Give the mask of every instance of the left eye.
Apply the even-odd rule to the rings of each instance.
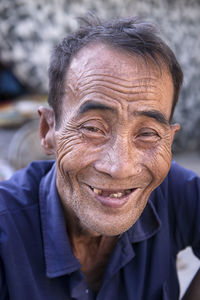
[[[146,131],[148,132],[143,132],[139,134],[139,136],[150,137],[154,136],[158,136],[158,134],[157,133],[153,131],[148,131],[150,132]]]
[[[160,136],[159,135],[155,130],[147,130],[139,132],[138,136],[137,134],[137,138],[138,138],[145,141],[154,141],[158,139],[159,139]]]

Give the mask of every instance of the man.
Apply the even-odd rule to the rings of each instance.
[[[55,49],[52,56],[49,73],[50,77],[49,102],[51,108],[39,108],[41,143],[46,153],[56,155],[56,162],[35,162],[26,169],[18,172],[8,181],[1,184],[0,248],[1,262],[1,299],[49,299],[95,299],[99,300],[122,299],[173,300],[178,299],[179,291],[176,269],[176,256],[179,251],[191,244],[196,255],[200,256],[199,246],[200,216],[199,194],[200,182],[195,174],[171,163],[171,147],[175,133],[179,130],[179,125],[171,122],[182,81],[182,71],[174,55],[167,45],[157,36],[152,26],[138,19],[130,18],[102,23],[92,20],[87,20],[86,25],[62,41]]]

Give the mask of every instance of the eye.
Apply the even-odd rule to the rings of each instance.
[[[152,131],[148,131],[141,133],[140,136],[148,137],[157,136],[158,134],[156,132]]]
[[[96,127],[92,126],[83,126],[82,129],[93,133],[102,133],[104,132],[100,129]]]
[[[144,129],[142,130],[138,133],[137,138],[138,138],[145,141],[154,141],[159,139],[160,137],[160,136],[157,131],[156,131],[153,129]]]
[[[81,125],[79,129],[81,133],[85,136],[89,138],[99,138],[105,136],[106,132],[104,125],[100,122],[96,120],[90,120]]]

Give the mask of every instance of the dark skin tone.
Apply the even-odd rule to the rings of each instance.
[[[100,288],[103,275],[111,253],[117,241],[116,237],[111,237],[101,236],[93,237],[82,234],[78,236],[76,232],[75,234],[70,234],[71,241],[73,249],[75,255],[82,265],[81,269],[85,276],[88,284],[94,292],[98,292]]]
[[[110,254],[115,246],[117,241],[117,237],[110,237],[97,234],[88,234],[88,231],[81,227],[82,226],[77,227],[76,218],[72,217],[70,213],[66,214],[66,218],[68,222],[67,227],[68,234],[72,245],[73,251],[76,257],[82,265],[81,269],[85,276],[88,284],[94,292],[98,292],[100,288],[102,279]]]
[[[164,65],[161,74],[157,67],[150,62],[148,69],[142,59],[99,43],[82,48],[73,58],[66,79],[66,87],[63,102],[61,121],[58,128],[55,128],[54,112],[46,108],[40,108],[39,113],[41,117],[40,133],[42,146],[47,154],[55,154],[57,162],[57,188],[66,217],[67,223],[67,229],[75,255],[79,260],[82,266],[82,270],[91,288],[95,291],[99,290],[102,279],[110,254],[115,246],[118,236],[131,227],[137,220],[145,207],[150,194],[166,177],[171,165],[171,147],[175,132],[180,128],[178,124],[173,125],[169,124],[173,98],[173,86],[171,77]]]

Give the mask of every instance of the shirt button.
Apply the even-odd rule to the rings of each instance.
[[[87,290],[86,288],[85,293],[88,294],[89,292],[88,288]]]

